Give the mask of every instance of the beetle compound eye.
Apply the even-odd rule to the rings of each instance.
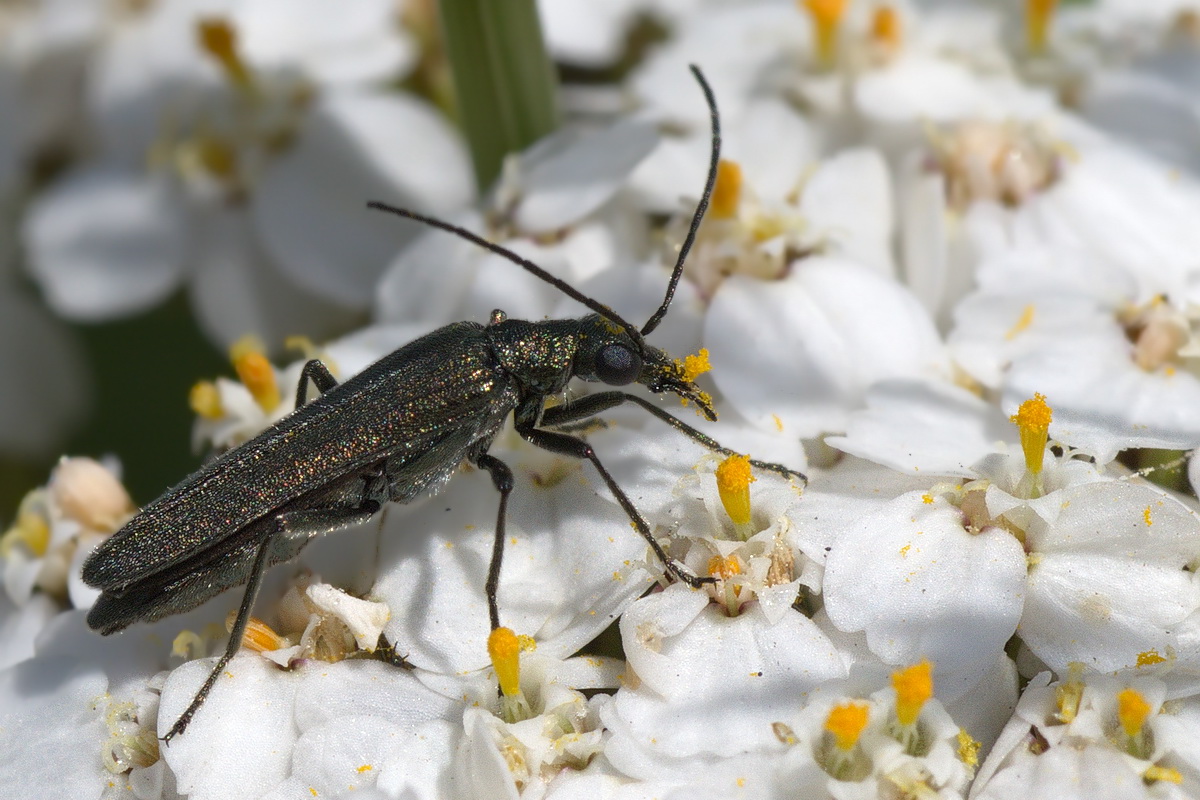
[[[598,379],[607,384],[616,386],[629,384],[638,379],[642,369],[642,361],[639,355],[624,345],[616,344],[610,344],[601,348],[597,354],[595,366],[595,372]]]

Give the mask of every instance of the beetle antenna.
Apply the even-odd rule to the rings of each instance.
[[[378,201],[368,201],[367,207],[410,219],[448,232],[500,256],[521,267],[612,322],[626,331],[640,348],[644,346],[644,340],[636,327],[617,314],[612,309],[589,297],[566,282],[552,275],[538,265],[503,246],[490,241],[467,229],[440,219],[407,209],[394,206]]]
[[[684,265],[707,209],[715,186],[720,156],[721,138],[719,116],[714,95],[710,86],[698,66],[691,64],[689,68],[702,90],[710,112],[711,126],[711,151],[709,169],[703,193],[696,207],[688,231],[682,244],[662,304],[641,329],[641,333],[644,337],[655,330],[667,313],[683,271]]]

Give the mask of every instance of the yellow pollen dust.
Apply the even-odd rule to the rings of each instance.
[[[705,348],[701,348],[697,354],[685,356],[680,364],[681,378],[688,383],[692,382],[701,375],[708,372],[712,369],[709,359],[709,351]]]
[[[1027,471],[1037,475],[1042,471],[1044,459],[1045,446],[1048,439],[1048,429],[1052,419],[1052,410],[1046,402],[1045,396],[1037,392],[1032,399],[1024,401],[1020,406],[1017,413],[1009,419],[1018,426],[1021,444],[1025,458]]]
[[[1118,710],[1118,717],[1125,733],[1129,737],[1135,737],[1140,733],[1145,722],[1151,713],[1152,708],[1142,695],[1134,689],[1126,688],[1117,694]]]
[[[218,61],[232,82],[241,88],[249,88],[252,83],[250,71],[238,52],[237,33],[232,24],[226,19],[215,17],[197,21],[197,35],[200,48]]]
[[[896,706],[897,718],[902,726],[910,726],[915,723],[924,704],[933,696],[932,663],[924,660],[906,669],[894,672],[891,678],[893,687],[896,692]]]
[[[710,559],[708,563],[708,575],[719,578],[726,580],[742,572],[740,563],[736,556],[731,556],[727,557],[715,556]]]
[[[889,54],[897,51],[902,43],[903,31],[900,16],[894,7],[890,5],[880,5],[872,13],[870,29],[870,38],[872,42]]]
[[[0,539],[0,555],[8,555],[17,544],[23,544],[34,557],[43,557],[47,551],[50,539],[50,529],[45,519],[41,515],[23,508],[19,513],[14,525],[8,529]]]
[[[257,617],[251,617],[248,622],[242,640],[242,646],[259,653],[273,651],[289,646],[290,642]],[[231,627],[232,620],[227,620],[227,627]]]
[[[978,753],[982,743],[976,740],[964,729],[960,729],[957,736],[958,749],[957,754],[960,761],[970,767],[975,767],[979,764]]]
[[[847,0],[800,0],[802,8],[808,12],[813,21],[813,44],[818,65],[823,68],[831,68],[836,64],[840,23],[847,6]]]
[[[717,467],[716,478],[720,498],[728,515],[736,525],[747,525],[751,519],[750,496],[749,484],[757,479],[752,475],[749,457],[740,455],[730,455]]]
[[[848,703],[834,707],[830,712],[823,727],[833,735],[838,748],[843,751],[849,751],[857,744],[858,740],[868,721],[869,708],[864,704]]]
[[[488,640],[488,650],[502,693],[508,697],[514,697],[520,693],[519,678],[519,654],[522,648],[520,640],[510,628],[500,627],[492,631]]]
[[[1030,51],[1035,54],[1043,54],[1047,48],[1050,22],[1056,9],[1057,0],[1026,0],[1026,28],[1027,44]]]
[[[1137,667],[1151,666],[1161,663],[1165,663],[1167,659],[1161,656],[1156,650],[1152,649],[1138,654],[1136,662]]]
[[[1153,525],[1152,514],[1152,510],[1150,506],[1147,506],[1144,510],[1143,515],[1144,521],[1147,527],[1151,526]]]
[[[224,411],[221,403],[219,391],[214,383],[210,381],[198,381],[189,392],[189,406],[194,413],[201,417],[209,419],[218,419],[223,415]]]
[[[710,202],[709,211],[715,219],[731,219],[736,217],[739,208],[743,178],[742,169],[737,162],[721,159],[718,164],[717,178]]]
[[[263,345],[255,336],[244,336],[230,347],[230,358],[239,378],[249,391],[261,409],[269,413],[279,405],[281,398],[274,370],[272,366],[265,356]]]

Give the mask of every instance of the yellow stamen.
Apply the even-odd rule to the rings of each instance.
[[[187,659],[198,658],[206,655],[206,643],[200,635],[189,629],[185,629],[178,634],[172,642],[171,655]]]
[[[740,561],[736,557],[732,555],[728,557],[715,556],[710,559],[708,563],[708,575],[725,580],[742,573]]]
[[[836,745],[839,749],[845,752],[853,749],[857,742],[868,721],[869,708],[865,704],[851,703],[846,703],[833,708],[826,719],[824,729],[833,735]]]
[[[889,56],[898,51],[902,43],[903,32],[901,19],[895,8],[890,5],[882,5],[875,8],[872,14],[869,36],[876,47],[883,55]]]
[[[1012,341],[1020,334],[1029,328],[1033,321],[1036,311],[1036,306],[1032,303],[1026,305],[1023,309],[1021,315],[1011,328],[1006,332],[1004,337],[1006,341]]]
[[[1148,782],[1167,782],[1177,784],[1183,783],[1183,776],[1177,769],[1152,765],[1143,772],[1143,779]]]
[[[739,164],[722,158],[719,162],[716,182],[712,195],[708,212],[716,219],[732,219],[738,214],[743,178],[742,170]]]
[[[252,74],[238,52],[237,33],[232,24],[226,19],[214,17],[199,20],[197,24],[197,33],[199,45],[202,50],[218,61],[233,84],[239,88],[250,89],[253,84]]]
[[[259,653],[278,650],[290,646],[291,642],[279,634],[259,618],[251,617],[248,622],[242,638],[242,646],[255,652]],[[236,613],[226,620],[227,628],[232,628],[233,617]]]
[[[1145,722],[1152,712],[1152,708],[1142,695],[1134,689],[1126,688],[1117,694],[1118,710],[1118,717],[1126,735],[1131,738],[1138,736],[1142,731]]]
[[[1081,701],[1084,688],[1084,684],[1082,680],[1083,666],[1080,662],[1070,662],[1068,666],[1068,673],[1067,680],[1055,688],[1056,704],[1059,710],[1056,715],[1057,720],[1065,724],[1070,724],[1076,718]]]
[[[220,419],[224,413],[219,392],[215,384],[210,381],[198,381],[189,392],[189,405],[192,411],[199,416],[208,419]]]
[[[280,404],[281,398],[274,370],[264,354],[262,342],[253,336],[245,336],[238,340],[230,349],[230,357],[236,372],[259,406],[266,412],[271,412]]]
[[[289,349],[297,351],[307,360],[320,360],[333,376],[338,377],[339,369],[337,364],[326,351],[318,346],[306,336],[300,335],[288,336],[284,341],[284,346]]]
[[[41,557],[46,554],[50,538],[50,530],[47,522],[43,516],[29,509],[22,508],[13,526],[8,529],[0,539],[0,556],[7,556],[18,543],[24,545],[34,557]],[[22,506],[27,505],[23,501]]]
[[[1030,51],[1035,54],[1043,54],[1047,49],[1049,26],[1057,5],[1057,0],[1026,0],[1026,26],[1027,44]]]
[[[801,0],[802,6],[811,16],[813,23],[815,53],[818,66],[828,69],[836,66],[840,23],[847,5],[847,0]]]
[[[712,369],[709,359],[709,351],[705,348],[701,348],[696,355],[689,355],[684,358],[681,365],[682,375],[682,379],[688,382],[693,382],[696,378]]]
[[[906,669],[892,673],[892,685],[896,692],[896,713],[900,724],[907,727],[915,723],[924,705],[933,695],[932,670],[933,665],[927,659]]]
[[[1045,448],[1048,438],[1048,429],[1052,419],[1052,410],[1046,402],[1045,396],[1037,393],[1033,398],[1022,403],[1017,413],[1009,419],[1019,427],[1020,440],[1025,458],[1027,471],[1035,475],[1040,474],[1043,466]]]
[[[716,478],[720,498],[727,513],[735,525],[739,527],[747,526],[751,520],[750,493],[749,484],[757,479],[752,475],[749,457],[740,455],[730,455],[717,467]]]
[[[960,729],[957,736],[958,748],[957,754],[960,761],[972,769],[978,766],[979,760],[978,753],[982,743],[976,740],[964,729]]]
[[[488,650],[502,693],[508,697],[513,697],[520,693],[519,676],[519,655],[521,648],[520,640],[510,628],[500,627],[492,630],[488,640]]]

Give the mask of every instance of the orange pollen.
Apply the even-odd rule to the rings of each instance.
[[[740,563],[736,556],[723,557],[719,556],[713,556],[708,563],[708,575],[726,580],[742,572]]]
[[[737,525],[747,525],[751,519],[751,512],[749,484],[757,479],[752,475],[749,457],[741,455],[731,455],[718,466],[716,474],[719,495],[726,511],[732,521]]]
[[[198,41],[201,49],[219,62],[232,82],[239,87],[248,88],[252,82],[249,69],[238,53],[237,44],[237,31],[227,19],[212,17],[199,20],[197,24]]]
[[[269,413],[279,405],[281,398],[274,370],[262,351],[262,343],[251,337],[244,337],[231,347],[230,354],[231,360],[239,378],[251,394],[260,408]]]
[[[701,348],[696,355],[685,356],[682,362],[682,379],[689,383],[694,381],[698,377],[703,374],[708,372],[712,369],[709,357],[709,351],[705,348]]]
[[[836,64],[839,27],[847,5],[847,0],[800,0],[802,6],[811,16],[813,24],[814,48],[818,65],[824,68],[831,68]]]
[[[1046,402],[1045,396],[1036,392],[1033,398],[1022,403],[1017,413],[1009,419],[1018,426],[1021,445],[1024,453],[1027,468],[1030,473],[1037,474],[1041,472],[1043,466],[1045,445],[1048,439],[1048,428],[1052,421],[1052,409]]]
[[[251,617],[247,624],[242,640],[242,646],[259,653],[277,650],[281,649],[289,645],[288,641],[260,619]]]
[[[1127,736],[1132,737],[1136,736],[1141,732],[1146,720],[1151,714],[1152,708],[1142,695],[1134,689],[1126,688],[1117,694],[1118,708],[1118,717],[1123,729]]]
[[[508,697],[513,697],[520,693],[519,678],[519,654],[522,648],[520,638],[509,628],[502,627],[492,630],[488,640],[488,650],[502,693]]]
[[[1057,0],[1026,0],[1026,29],[1027,43],[1030,51],[1035,54],[1043,54],[1047,48],[1050,22],[1056,9]]]
[[[834,707],[830,712],[824,724],[825,730],[833,734],[837,747],[843,751],[849,751],[857,744],[858,740],[868,721],[869,709],[865,704],[853,703],[847,703]]]
[[[718,164],[718,169],[716,182],[710,202],[710,213],[717,219],[731,219],[737,216],[740,201],[743,178],[742,170],[739,164],[733,161],[721,159]]]
[[[870,39],[891,53],[900,47],[903,35],[901,19],[895,8],[889,5],[883,5],[876,8],[872,14],[870,32]]]
[[[905,726],[911,726],[917,719],[924,704],[933,696],[932,663],[927,660],[892,674],[892,685],[896,692],[896,707],[898,721]]]

